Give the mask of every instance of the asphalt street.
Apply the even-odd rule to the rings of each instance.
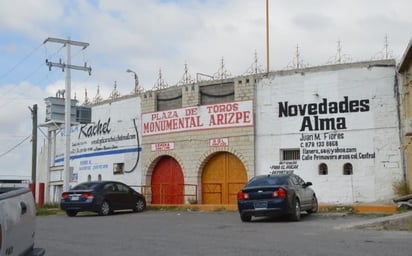
[[[412,232],[402,231],[382,231],[359,229],[353,228],[355,223],[364,223],[373,221],[374,216],[344,215],[328,215],[322,214],[304,215],[300,222],[293,222],[283,219],[255,219],[250,223],[242,223],[237,212],[225,212],[156,211],[152,210],[139,213],[123,213],[102,217],[91,214],[83,216],[69,217],[64,215],[42,216],[37,217],[36,247],[46,248],[46,255],[57,255],[61,256],[70,255],[146,255],[150,256],[179,255],[226,255],[246,256],[255,255],[311,255],[316,256],[325,255],[353,255],[372,256],[386,255],[390,256],[403,255],[412,255]]]

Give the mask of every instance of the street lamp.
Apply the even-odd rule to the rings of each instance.
[[[135,74],[134,75],[135,86],[134,91],[133,93],[135,94],[139,94],[143,92],[143,87],[142,89],[139,85],[139,82],[137,74],[133,70],[129,69],[127,69],[126,72],[131,73]]]

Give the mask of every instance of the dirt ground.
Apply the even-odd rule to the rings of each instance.
[[[403,231],[412,231],[412,210],[411,212],[404,214],[397,214],[390,216],[376,219],[376,221],[359,225],[355,228],[378,230]]]
[[[396,220],[384,221],[381,223],[377,225],[372,225],[371,229],[372,228],[376,230],[384,230],[403,231],[412,231],[412,216],[407,218],[403,218]]]

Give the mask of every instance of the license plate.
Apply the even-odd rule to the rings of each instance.
[[[266,209],[267,207],[267,202],[255,202],[254,204],[254,208],[257,209]]]
[[[78,201],[79,200],[79,196],[72,196],[71,199],[73,201]]]

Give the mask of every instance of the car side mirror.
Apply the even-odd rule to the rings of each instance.
[[[313,185],[312,182],[306,182],[305,184],[305,188],[306,187]]]

